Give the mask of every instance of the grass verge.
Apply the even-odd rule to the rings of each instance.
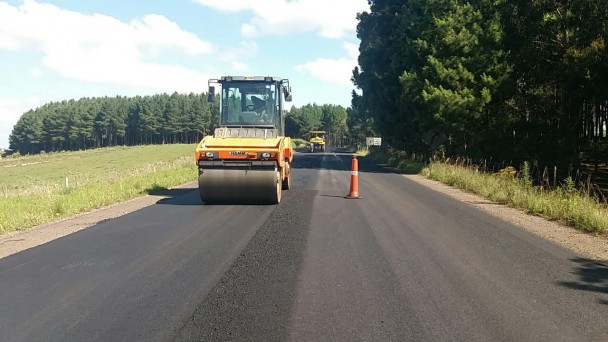
[[[577,191],[572,182],[567,180],[555,190],[548,190],[542,187],[534,186],[528,177],[518,178],[514,169],[509,172],[501,172],[494,174],[483,173],[471,168],[438,162],[432,162],[425,166],[421,161],[403,151],[393,151],[381,150],[370,153],[368,158],[377,163],[383,163],[407,172],[419,173],[426,177],[484,197],[493,201],[523,210],[529,213],[560,222],[584,231],[599,234],[606,234],[608,230],[608,206],[583,191]]]
[[[21,170],[13,175],[11,179],[3,179],[6,183],[19,184],[18,188],[9,195],[0,197],[0,234],[18,230],[22,230],[127,200],[196,180],[196,168],[193,157],[194,145],[164,145],[141,147],[100,149],[84,152],[66,152],[50,156],[43,156],[49,163],[40,163],[37,158],[25,157],[17,163]],[[56,175],[68,174],[63,171],[65,161],[73,163],[72,170],[79,170],[80,183],[66,187],[62,175],[58,181]],[[106,154],[111,156],[111,160],[123,161],[109,164],[96,162]],[[15,164],[14,159],[10,165]]]
[[[375,163],[378,164],[396,168],[406,173],[420,173],[424,166],[424,162],[416,156],[403,151],[396,150],[376,149],[371,149],[358,152],[358,154]]]
[[[440,181],[444,183],[482,196],[502,204],[525,210],[529,213],[537,215],[563,223],[588,232],[599,233],[605,233],[608,229],[608,207],[587,194],[577,191],[571,185],[565,184],[555,190],[548,190],[542,187],[530,185],[530,182],[518,178],[501,176],[501,174],[484,174],[465,167],[434,162],[430,164],[422,170],[421,174],[428,178]]]

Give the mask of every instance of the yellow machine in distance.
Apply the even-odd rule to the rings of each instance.
[[[326,148],[326,144],[325,139],[326,131],[311,131],[307,134],[309,134],[309,148],[310,152],[325,152]]]
[[[212,84],[220,85],[220,127],[216,128],[213,135],[205,136],[197,146],[195,154],[198,171],[198,180],[200,197],[205,204],[220,203],[236,203],[241,202],[278,204],[281,199],[282,191],[291,188],[291,164],[294,157],[290,138],[285,136],[284,120],[285,102],[292,101],[291,88],[287,79],[265,76],[224,76],[219,79],[209,80],[209,102],[214,102],[215,88]]]

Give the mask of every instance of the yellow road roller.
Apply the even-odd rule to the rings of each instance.
[[[205,204],[230,203],[279,204],[283,190],[291,188],[291,164],[294,157],[290,137],[285,137],[284,116],[286,111],[285,102],[292,101],[291,88],[287,79],[265,76],[224,76],[218,79],[209,79],[209,102],[213,102],[216,95],[215,87],[219,85],[220,105],[220,126],[214,130],[214,134],[204,137],[197,146],[195,156],[198,169],[198,182],[200,197]]]
[[[309,132],[309,148],[310,152],[325,152],[326,148],[325,149],[326,145],[325,139],[326,131],[314,131],[314,130]]]

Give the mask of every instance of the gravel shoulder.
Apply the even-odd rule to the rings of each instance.
[[[604,236],[594,236],[543,218],[527,214],[520,210],[496,203],[481,197],[446,185],[437,181],[427,179],[420,175],[402,175],[408,179],[467,203],[501,219],[567,248],[587,258],[599,261],[608,261],[608,239]],[[98,223],[125,215],[156,203],[166,196],[147,195],[122,203],[117,204],[90,212],[81,214],[49,224],[39,226],[29,230],[10,233],[0,236],[0,258],[3,258],[93,226]],[[196,187],[196,183],[188,183],[178,188]]]

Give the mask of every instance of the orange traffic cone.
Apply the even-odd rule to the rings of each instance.
[[[360,198],[358,188],[358,164],[357,155],[355,154],[354,153],[351,165],[350,193],[346,196],[346,198],[351,199],[358,199]]]

